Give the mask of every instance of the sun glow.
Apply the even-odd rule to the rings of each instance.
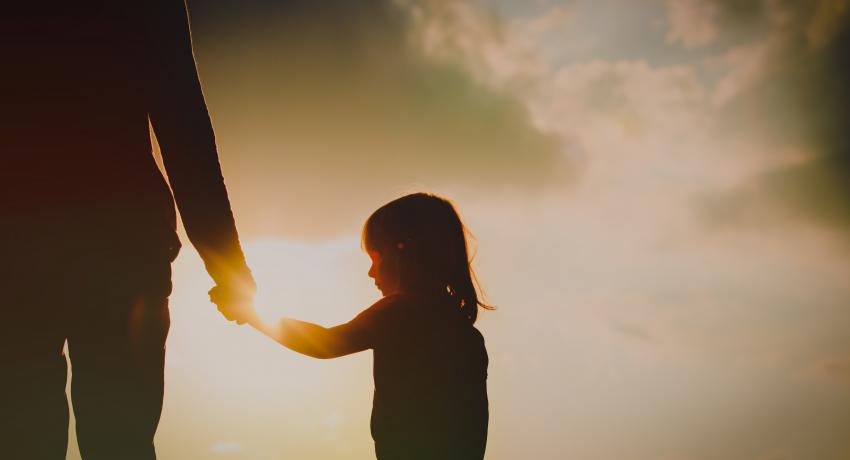
[[[224,319],[209,301],[206,293],[212,284],[195,252],[186,247],[174,265],[174,290],[170,300],[172,325],[167,344],[165,400],[163,414],[156,440],[158,451],[169,453],[169,458],[196,458],[199,451],[206,451],[209,458],[370,458],[374,455],[369,429],[372,384],[370,352],[334,360],[315,360],[289,351],[246,325],[239,326]],[[246,255],[257,282],[256,308],[263,319],[272,323],[284,316],[310,321],[329,326],[348,321],[380,296],[367,276],[369,260],[354,236],[317,244],[270,240],[246,243]],[[79,459],[72,432],[71,459]]]
[[[369,269],[369,258],[360,248],[357,238],[344,238],[321,244],[309,244],[274,241],[263,241],[249,244],[246,250],[248,259],[256,278],[258,291],[255,304],[258,312],[265,321],[274,321],[283,316],[309,320],[328,325],[346,321],[377,299],[379,295],[367,273]]]

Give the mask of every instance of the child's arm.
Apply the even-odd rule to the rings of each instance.
[[[258,319],[248,322],[252,327],[284,346],[294,351],[314,358],[323,359],[334,358],[365,350],[369,348],[358,332],[356,325],[349,323],[329,328],[312,323],[289,318],[282,318],[275,327]]]
[[[371,348],[371,323],[367,314],[362,313],[350,322],[330,328],[307,322],[288,318],[281,319],[276,326],[268,325],[252,310],[240,318],[260,332],[293,351],[316,358],[325,359],[339,357]],[[211,301],[219,306],[219,310],[227,310],[226,299],[217,287],[209,291]]]

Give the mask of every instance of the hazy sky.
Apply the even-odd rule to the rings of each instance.
[[[197,58],[238,223],[260,286],[259,309],[270,318],[288,315],[329,325],[345,321],[377,299],[357,237],[370,211],[402,193],[422,189],[452,197],[476,237],[476,266],[488,300],[499,308],[478,320],[490,353],[491,434],[487,458],[677,460],[847,460],[850,456],[850,161],[847,71],[839,65],[850,49],[850,4],[847,0],[495,1],[280,1],[189,1]],[[211,283],[188,245],[175,265],[165,407],[157,441],[161,459],[373,458],[368,426],[372,387],[370,353],[328,362],[302,358],[216,316],[205,294]]]

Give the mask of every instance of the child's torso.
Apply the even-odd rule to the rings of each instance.
[[[482,336],[454,306],[439,301],[409,297],[386,312],[386,316],[375,340],[374,359],[375,392],[372,419],[372,433],[377,443],[399,443],[411,447],[419,445],[418,449],[436,449],[434,456],[441,450],[456,451],[471,438],[477,439],[486,434],[487,418],[486,380],[488,359]]]

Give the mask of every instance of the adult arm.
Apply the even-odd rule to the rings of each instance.
[[[146,0],[148,8],[146,18],[148,46],[149,98],[149,117],[161,149],[166,172],[189,239],[200,255],[208,272],[217,284],[231,293],[231,299],[253,295],[254,282],[242,252],[219,162],[213,130],[201,88],[193,55],[186,8],[183,0]]]

